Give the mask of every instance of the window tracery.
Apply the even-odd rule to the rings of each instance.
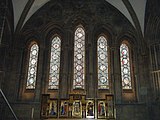
[[[109,89],[109,82],[108,73],[109,75],[108,70],[108,55],[107,42],[106,38],[104,36],[100,36],[98,39],[97,44],[97,49],[98,65],[98,89]]]
[[[120,47],[120,54],[121,68],[121,72],[122,86],[123,89],[132,89],[131,73],[130,58],[130,54],[128,45],[126,43],[122,43]]]
[[[48,89],[58,89],[59,87],[59,82],[60,66],[60,61],[61,45],[61,39],[57,36],[53,38],[51,45],[50,64],[49,79]]]
[[[78,27],[75,32],[74,41],[74,76],[73,85],[73,89],[84,89],[84,85],[85,73],[85,33],[83,28],[82,27]]]
[[[37,73],[37,69],[38,55],[39,48],[37,44],[36,43],[32,45],[30,49],[29,60],[28,70],[27,79],[26,89],[35,89],[36,79]]]

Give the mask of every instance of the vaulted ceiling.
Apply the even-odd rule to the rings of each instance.
[[[145,13],[145,9],[147,0],[104,0],[113,6],[121,12],[130,22],[135,28],[136,29],[140,29],[141,33],[144,34],[144,29]],[[12,0],[13,4],[14,16],[14,30],[16,30],[18,25],[20,21],[21,18],[21,25],[19,29],[21,29],[23,26],[35,12],[48,2],[51,0]]]

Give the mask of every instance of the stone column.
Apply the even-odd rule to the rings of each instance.
[[[86,97],[90,98],[94,98],[95,96],[95,81],[94,81],[95,79],[93,77],[93,68],[94,70],[93,65],[94,67],[93,63],[94,59],[96,56],[96,54],[93,54],[93,40],[91,32],[91,28],[90,30],[89,27],[89,26],[87,27],[89,30],[86,32],[86,46],[85,44],[86,48],[85,64],[86,68],[85,66],[86,80],[85,82],[86,86],[85,84],[86,88]]]
[[[69,47],[68,49],[68,44],[65,43],[66,39],[64,40],[62,40],[64,44],[63,45],[61,48],[62,48],[61,51],[62,49],[61,54],[61,63],[60,68],[61,66],[60,75],[60,79],[59,83],[60,81],[59,85],[60,83],[59,90],[60,90],[59,94],[60,98],[67,98],[68,92],[68,88],[69,86],[67,77],[68,71],[68,65],[67,67],[68,63],[69,60],[67,59],[69,58],[68,55],[68,51]],[[67,38],[67,36],[64,37]]]
[[[114,94],[116,102],[117,103],[121,103],[122,97],[122,92],[121,81],[120,72],[121,74],[120,69],[120,59],[119,55],[120,57],[119,52],[120,50],[118,45],[115,45],[115,46],[111,54],[113,55],[113,66],[112,64],[113,68],[113,74],[112,78],[114,89]]]
[[[68,94],[72,91],[73,85],[73,73],[74,75],[73,70],[73,64],[74,52],[74,48],[73,43],[74,45],[74,39],[73,35],[74,35],[73,31],[71,30],[72,28],[70,27],[65,28],[69,31],[67,31],[67,35],[66,39],[67,37],[66,47],[67,51],[65,53],[67,57],[68,55],[67,62],[64,64],[66,64],[65,68],[66,72],[65,70],[66,74],[67,84],[66,83],[67,89],[67,94]],[[64,62],[66,59],[67,58],[64,58]]]
[[[43,77],[43,73],[44,75],[43,71],[43,67],[44,61],[43,62],[44,52],[44,48],[41,47],[43,46],[39,46],[39,51],[37,69],[37,79],[36,83],[35,92],[34,101],[36,102],[40,102],[41,95],[42,85],[42,81],[44,80]]]
[[[24,64],[24,59],[23,61],[26,48],[24,51],[23,48],[19,49],[21,48],[17,49],[17,48],[13,50],[14,60],[13,58],[12,71],[11,73],[12,77],[10,79],[16,83],[14,83],[16,86],[16,92],[15,92],[12,90],[15,94],[17,92],[18,99],[22,99],[22,94],[25,88],[25,84],[24,83],[26,82],[25,79],[24,67],[25,69]]]
[[[38,59],[37,74],[36,85],[34,95],[34,102],[32,106],[31,113],[32,111],[35,119],[40,119],[41,104],[39,103],[41,103],[42,87],[45,87],[41,85],[43,85],[44,77],[45,72],[43,72],[44,66],[45,65],[44,62],[44,50],[43,46],[39,46],[39,52]]]

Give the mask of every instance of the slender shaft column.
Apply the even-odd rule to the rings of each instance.
[[[119,46],[116,45],[114,49],[114,51],[112,51],[113,59],[113,78],[112,76],[114,84],[113,87],[114,85],[115,97],[116,103],[121,103],[122,97],[122,89],[121,85],[120,70],[120,60],[119,49],[120,51]]]
[[[64,50],[62,45],[62,49],[61,56],[62,56],[61,59],[61,65],[60,65],[62,69],[59,71],[61,71],[60,76],[60,82],[59,80],[60,84],[60,88],[59,86],[60,92],[59,94],[60,98],[67,98],[68,92],[68,86],[69,88],[67,76],[68,72],[67,73],[68,69],[68,45],[67,43],[64,47]]]
[[[38,62],[37,71],[37,78],[35,92],[35,96],[34,101],[36,102],[40,102],[41,94],[42,87],[43,75],[43,69],[42,71],[43,65],[43,61],[44,51],[44,47],[43,49],[40,45],[39,50]]]
[[[87,46],[87,52],[86,61],[87,59],[86,63],[87,67],[86,66],[87,69],[86,74],[87,72],[86,83],[84,84],[88,84],[86,86],[87,93],[87,97],[90,98],[94,98],[95,94],[95,89],[93,75],[93,59],[94,61],[93,57],[91,44],[89,43]],[[96,57],[95,55],[94,57]]]

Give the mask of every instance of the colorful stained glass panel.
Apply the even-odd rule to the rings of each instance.
[[[98,89],[109,89],[109,85],[108,74],[108,54],[107,45],[107,41],[105,37],[104,36],[100,36],[97,42],[97,47],[98,63]]]
[[[74,89],[81,88],[79,89],[84,89],[84,84],[85,70],[84,66],[85,62],[85,33],[82,27],[78,27],[75,32],[74,51],[74,74],[73,87]]]
[[[121,44],[120,49],[120,56],[121,66],[121,70],[122,84],[122,88],[125,89],[132,89],[131,81],[131,77],[130,62],[129,49],[127,45],[125,44]]]
[[[48,89],[58,89],[59,87],[59,79],[60,65],[60,61],[61,45],[61,40],[60,38],[56,36],[56,37],[53,38],[51,46],[51,50],[50,65],[49,80]]]

